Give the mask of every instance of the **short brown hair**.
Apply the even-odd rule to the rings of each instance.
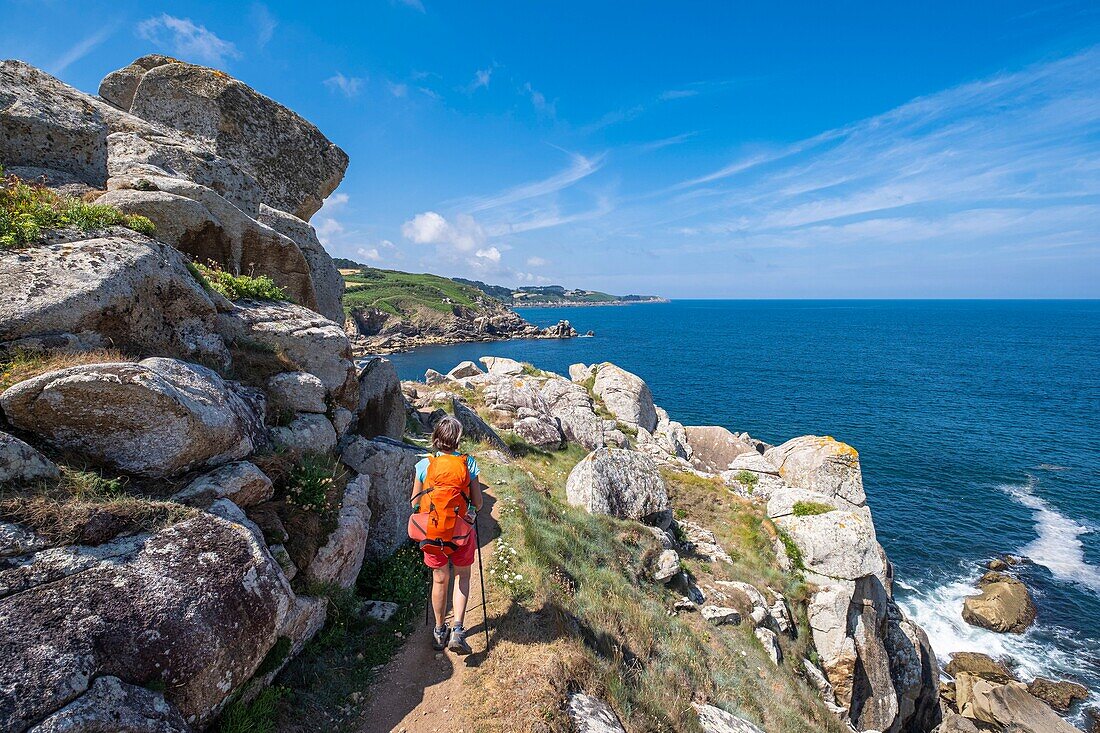
[[[436,450],[442,452],[452,452],[457,451],[463,432],[462,424],[458,419],[452,416],[445,416],[436,423],[432,433],[432,443]]]

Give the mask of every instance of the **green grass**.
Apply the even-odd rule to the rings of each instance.
[[[415,622],[421,624],[428,579],[419,549],[409,543],[387,559],[364,562],[356,587],[344,590],[330,585],[304,589],[307,594],[327,596],[329,602],[326,626],[277,677],[277,683],[286,691],[270,719],[278,730],[360,730],[355,721],[360,704],[348,702],[356,692],[364,702],[378,666],[386,663],[400,648]],[[398,611],[388,622],[381,624],[364,619],[358,611],[366,599],[398,603]]]
[[[476,288],[439,276],[428,274],[418,274],[371,268],[364,268],[357,273],[344,275],[346,288],[344,296],[345,310],[349,312],[358,309],[375,308],[384,312],[401,317],[415,315],[423,308],[443,314],[451,314],[455,305],[478,311],[493,300]]]
[[[841,731],[840,724],[822,707],[814,690],[794,671],[809,645],[804,613],[796,609],[803,637],[783,642],[788,658],[780,669],[772,667],[748,625],[715,629],[695,614],[668,615],[676,594],[651,580],[651,567],[661,549],[648,531],[637,523],[590,515],[566,504],[564,480],[585,451],[572,448],[561,452],[528,454],[509,466],[482,461],[483,477],[499,499],[501,533],[496,552],[507,551],[507,559],[494,556],[490,578],[497,599],[493,606],[497,639],[494,650],[469,682],[474,715],[488,732],[530,728],[538,720],[541,730],[569,730],[559,704],[569,690],[583,689],[608,701],[629,730],[699,731],[691,702],[701,697],[756,722],[768,731]],[[736,562],[713,572],[725,577],[783,589],[796,607],[800,601],[799,580],[777,570],[766,519],[749,503],[735,498],[718,483],[685,474],[669,475],[677,484],[669,489],[690,518],[715,531]],[[700,562],[691,568],[700,579],[709,572]],[[695,499],[713,514],[699,514]]]
[[[102,229],[113,226],[122,226],[150,236],[156,230],[153,222],[144,216],[125,214],[111,206],[99,205],[59,194],[43,186],[25,182],[14,176],[5,176],[0,166],[0,248],[20,247],[32,244],[49,230],[67,227],[73,227],[86,231]]]
[[[335,484],[344,482],[347,472],[340,460],[324,454],[307,454],[291,472],[286,483],[286,499],[287,503],[304,510],[324,515],[332,512],[337,508],[333,505],[332,490]]]
[[[268,276],[244,274],[236,275],[223,270],[212,262],[207,265],[196,263],[188,263],[188,269],[204,288],[217,292],[231,300],[247,299],[273,301],[290,301],[289,295]]]
[[[242,704],[236,701],[227,706],[216,726],[218,733],[271,733],[276,730],[276,718],[280,703],[289,693],[288,689],[277,686],[273,686],[265,689],[249,704]]]
[[[747,487],[750,493],[752,493],[758,482],[759,478],[756,473],[746,470],[740,470],[734,477],[738,482]]]
[[[793,506],[793,516],[812,516],[819,515],[835,511],[835,507],[823,503],[810,501],[796,501]]]

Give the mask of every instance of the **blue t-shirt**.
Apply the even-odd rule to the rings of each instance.
[[[429,466],[429,458],[425,457],[416,464],[416,476],[419,481],[424,482],[426,478],[427,471]],[[480,472],[475,458],[471,454],[467,458],[467,467],[471,479],[478,477]],[[462,455],[455,452],[450,455]],[[442,453],[437,453],[434,455],[442,455]]]

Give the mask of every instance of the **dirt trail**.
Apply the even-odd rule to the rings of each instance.
[[[369,698],[359,729],[360,733],[383,733],[387,731],[400,731],[404,733],[472,733],[472,724],[465,716],[463,697],[470,692],[463,685],[468,669],[478,666],[485,659],[486,642],[483,613],[484,603],[478,566],[475,560],[471,575],[470,599],[465,621],[468,632],[467,639],[474,652],[464,657],[449,651],[437,652],[431,648],[431,631],[434,620],[425,625],[421,618],[406,643],[380,674],[379,680],[368,689]],[[500,530],[496,520],[496,502],[486,494],[486,504],[480,519],[480,542],[483,561],[487,568]]]

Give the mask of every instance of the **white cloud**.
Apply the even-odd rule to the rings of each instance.
[[[79,60],[105,41],[110,35],[114,33],[118,26],[117,22],[108,24],[75,44],[50,65],[49,70],[53,75],[60,75],[73,63]]]
[[[338,71],[334,76],[324,80],[324,85],[334,92],[339,92],[349,99],[357,96],[364,81],[364,79],[357,77],[348,77]]]
[[[212,32],[186,18],[179,18],[166,14],[140,21],[136,28],[137,34],[144,39],[163,47],[168,46],[172,53],[189,61],[195,61],[216,66],[224,65],[228,59],[241,57],[234,43],[222,39]]]
[[[396,2],[404,6],[414,9],[421,13],[426,13],[426,9],[421,0],[396,0]]]
[[[493,195],[465,200],[461,204],[464,209],[473,212],[483,211],[554,193],[568,187],[598,171],[603,164],[605,156],[601,154],[593,157],[587,157],[581,154],[564,151],[569,157],[571,163],[565,170],[543,179],[522,184]]]
[[[401,229],[402,235],[413,243],[426,244],[447,245],[461,252],[468,252],[480,246],[485,241],[485,234],[482,228],[471,216],[464,214],[457,215],[452,223],[433,210],[418,214],[403,224]]]
[[[534,89],[529,82],[524,85],[524,90],[527,94],[535,110],[541,114],[546,114],[551,117],[555,116],[556,111],[554,102],[549,102],[546,98],[544,94]]]
[[[534,256],[527,259],[526,264],[530,267],[541,267],[547,265],[548,261],[541,257]]]
[[[251,6],[250,15],[250,19],[256,32],[256,42],[258,47],[262,49],[269,43],[272,38],[278,22],[266,5],[256,2]]]
[[[345,228],[334,216],[348,204],[349,196],[345,193],[334,193],[325,200],[320,210],[316,213],[312,222],[319,240],[324,247],[329,248],[337,237],[345,232]]]
[[[387,82],[387,88],[392,96],[400,98],[406,97],[408,92],[408,87],[406,84],[402,83]]]
[[[495,263],[499,263],[501,259],[501,252],[495,247],[491,247],[477,250],[475,254],[476,256],[490,261]]]
[[[467,92],[471,93],[480,88],[486,88],[489,86],[493,71],[493,66],[485,69],[477,70],[473,79],[467,87]]]
[[[382,257],[377,247],[368,249],[364,248],[359,248],[357,252],[359,256],[369,261],[376,262],[381,261]]]

